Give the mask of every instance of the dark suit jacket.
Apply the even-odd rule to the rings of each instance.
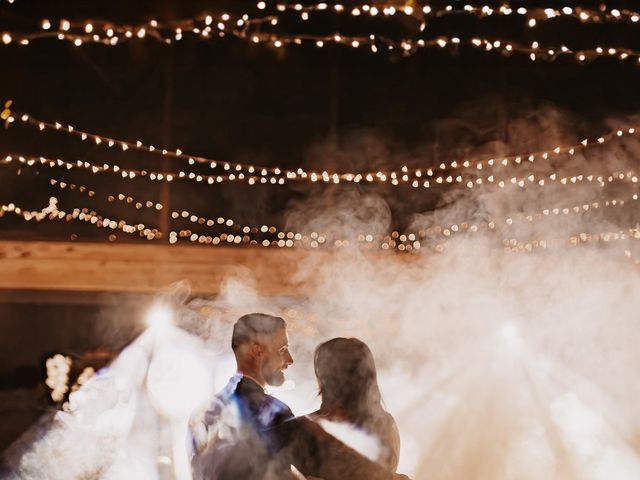
[[[380,466],[368,460],[327,433],[318,425],[304,417],[295,418],[287,405],[275,398],[266,394],[263,388],[250,379],[235,375],[221,393],[217,395],[208,410],[191,424],[194,451],[193,464],[194,480],[284,480],[292,478],[290,465],[294,465],[303,474],[330,480],[360,479],[367,480],[390,479],[392,474]]]

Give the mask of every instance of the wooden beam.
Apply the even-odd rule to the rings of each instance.
[[[309,256],[331,256],[330,252],[283,249],[206,247],[194,246],[57,242],[34,242],[0,241],[0,290],[102,292],[155,293],[180,280],[189,280],[194,295],[218,295],[223,280],[230,275],[239,274],[255,278],[256,290],[263,295],[300,295],[305,293],[305,285],[292,279],[296,264]]]

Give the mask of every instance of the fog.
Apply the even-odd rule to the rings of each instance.
[[[640,336],[640,279],[637,262],[637,181],[634,168],[640,144],[627,131],[634,118],[605,122],[606,131],[625,127],[622,137],[573,153],[479,169],[456,169],[465,182],[443,190],[435,208],[409,215],[405,228],[419,237],[411,253],[370,249],[357,236],[371,233],[375,242],[395,229],[393,200],[373,189],[351,187],[310,197],[291,205],[287,215],[287,230],[325,233],[328,238],[350,239],[349,247],[333,248],[330,255],[302,252],[295,271],[281,272],[304,286],[304,296],[285,292],[274,298],[259,295],[261,265],[225,278],[219,297],[187,299],[184,284],[158,299],[174,307],[173,324],[156,322],[118,357],[113,365],[75,393],[75,404],[42,429],[37,440],[28,436],[8,454],[18,478],[189,478],[183,439],[190,411],[202,407],[235,371],[230,345],[232,323],[241,315],[257,311],[283,316],[287,322],[294,364],[286,373],[288,381],[272,392],[302,416],[320,405],[311,361],[317,344],[335,336],[357,337],[371,346],[386,407],[398,422],[401,438],[400,472],[429,480],[510,479],[640,479],[640,384],[637,380],[640,351],[635,343]],[[509,142],[468,145],[469,158],[484,159],[581,143],[571,132],[571,121],[558,113],[548,112],[512,121]],[[403,202],[419,204],[426,190],[406,188]],[[420,158],[407,154],[398,164],[419,165]],[[364,451],[376,447],[353,439],[354,445]],[[510,178],[526,179],[522,187]]]

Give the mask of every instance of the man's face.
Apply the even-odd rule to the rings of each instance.
[[[268,384],[272,386],[279,386],[283,384],[285,380],[284,374],[284,370],[293,363],[293,359],[289,351],[288,338],[285,328],[281,328],[273,335],[267,338],[264,344],[264,360],[262,366],[262,373],[263,377]]]

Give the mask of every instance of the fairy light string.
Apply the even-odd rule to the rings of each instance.
[[[520,176],[500,176],[492,174],[484,176],[441,175],[424,181],[419,185],[411,184],[415,188],[421,187],[427,189],[456,184],[471,189],[481,186],[494,186],[501,189],[512,187],[523,189],[529,186],[536,185],[540,187],[556,184],[566,185],[592,183],[604,188],[609,183],[620,181],[638,183],[640,177],[632,170],[624,172],[612,172],[608,174],[593,173],[589,174],[580,173],[571,175],[561,174],[555,171],[551,173],[538,173],[524,174]],[[60,159],[53,159],[45,157],[39,157],[7,155],[4,159],[0,159],[0,166],[17,162],[21,165],[34,168],[42,166],[69,170],[78,169],[89,171],[93,174],[111,173],[127,180],[132,180],[140,178],[158,182],[172,182],[178,180],[184,180],[211,185],[227,181],[246,181],[251,185],[256,184],[256,177],[246,177],[242,175],[225,177],[201,175],[191,172],[187,174],[183,171],[171,173],[129,169],[123,169],[117,165],[105,163],[101,165],[79,160],[74,163]],[[302,180],[302,178],[289,179],[270,177],[269,184],[283,184],[287,181]],[[260,182],[267,184],[267,178],[261,177]],[[386,181],[386,176],[381,176],[378,181]],[[369,182],[375,181],[372,176]]]
[[[412,16],[420,20],[425,20],[456,15],[470,15],[482,18],[494,16],[517,16],[526,18],[528,27],[534,27],[540,23],[561,18],[572,18],[585,23],[624,23],[637,24],[640,20],[640,13],[629,9],[610,8],[603,4],[599,10],[578,6],[574,8],[567,6],[556,8],[547,7],[541,8],[529,8],[522,6],[514,6],[507,1],[498,7],[493,7],[489,5],[472,5],[459,2],[437,7],[425,2],[392,2],[372,5],[367,3],[351,6],[347,6],[340,3],[330,5],[325,2],[312,4],[292,3],[275,3],[275,10],[279,12],[292,11],[301,15],[302,20],[309,20],[308,14],[314,12],[328,12],[356,17],[407,16]],[[261,10],[269,10],[274,9],[271,2],[260,1],[257,5]]]
[[[190,166],[203,165],[213,171],[219,171],[222,175],[206,175],[183,171],[165,174],[174,177],[196,179],[212,184],[227,181],[243,180],[250,184],[282,184],[290,180],[327,183],[351,182],[356,183],[387,182],[393,185],[407,183],[416,188],[421,186],[428,188],[432,182],[439,183],[438,178],[431,178],[438,172],[446,172],[450,170],[482,170],[490,167],[498,168],[529,163],[539,160],[561,155],[573,155],[580,151],[600,146],[623,137],[636,136],[640,131],[639,126],[626,126],[609,131],[595,138],[586,138],[579,142],[567,145],[558,145],[548,149],[477,160],[468,159],[447,161],[431,167],[411,167],[403,166],[398,170],[386,170],[355,172],[332,172],[301,169],[291,169],[225,161],[187,154],[180,149],[171,150],[138,141],[134,142],[113,138],[77,129],[71,125],[58,122],[45,122],[25,113],[11,112],[6,117],[10,125],[17,117],[25,124],[36,128],[40,131],[53,130],[78,137],[83,141],[93,142],[97,145],[122,151],[133,150],[141,151],[172,158],[188,163]],[[139,175],[146,170],[115,168],[123,173],[128,172]],[[96,168],[106,169],[104,165]],[[156,177],[163,174],[155,172]]]
[[[636,228],[616,230],[596,233],[592,232],[583,232],[574,234],[567,237],[556,237],[549,239],[535,239],[522,241],[515,238],[508,239],[504,239],[502,243],[505,252],[515,252],[513,253],[532,252],[538,249],[549,249],[568,246],[575,247],[586,244],[595,243],[602,243],[606,244],[611,242],[640,240],[640,229]],[[631,256],[631,252],[627,250],[625,254],[629,259]]]
[[[235,220],[220,216],[215,219],[196,215],[186,210],[171,212],[171,220],[185,220],[204,228],[233,228],[233,232],[224,232],[220,236],[198,235],[187,229],[171,232],[169,238],[170,243],[176,243],[179,237],[187,237],[193,242],[218,244],[220,240],[228,242],[258,244],[250,235],[270,236],[271,240],[263,239],[261,243],[266,247],[275,241],[282,246],[292,246],[300,244],[307,247],[316,248],[327,242],[337,242],[338,246],[348,245],[350,241],[343,239],[331,239],[331,235],[321,232],[312,232],[308,233],[280,230],[276,227],[266,225],[256,226],[242,225]],[[583,214],[600,209],[615,207],[622,207],[638,200],[638,192],[626,197],[603,199],[564,207],[544,208],[532,213],[517,212],[498,219],[491,219],[479,222],[464,221],[450,224],[435,224],[412,233],[404,234],[393,232],[401,242],[414,242],[429,238],[450,237],[462,233],[475,233],[513,226],[519,221],[531,223],[556,216]],[[149,201],[144,202],[136,200],[134,197],[122,193],[107,195],[108,202],[121,201],[138,209],[145,208],[159,210],[163,208],[161,203]],[[51,178],[50,184],[61,189],[77,190],[93,198],[97,193],[89,187]],[[393,237],[363,233],[357,236],[358,243],[371,247],[374,241],[383,242],[391,242]],[[616,177],[611,175],[605,180],[614,181]],[[605,179],[603,176],[599,182],[604,183]]]
[[[364,233],[357,235],[357,242],[369,248],[374,247],[376,242],[394,246],[396,237],[399,244],[408,242],[418,249],[420,241],[429,238],[448,238],[461,233],[475,233],[494,230],[515,225],[519,220],[530,223],[557,216],[583,214],[600,209],[615,207],[622,207],[638,200],[638,193],[634,193],[626,198],[615,198],[603,199],[571,206],[548,208],[541,209],[533,213],[523,213],[519,212],[496,219],[477,222],[466,221],[450,224],[435,224],[404,235],[396,231],[387,236]],[[187,229],[183,229],[178,232],[172,230],[169,237],[170,244],[177,243],[178,237],[187,238],[193,242],[217,245],[221,242],[259,244],[269,246],[273,244],[286,247],[297,246],[316,248],[328,242],[340,246],[349,246],[349,239],[332,239],[331,235],[321,232],[312,232],[308,233],[280,230],[274,226],[253,226],[243,225],[232,219],[220,216],[215,219],[198,216],[186,210],[171,212],[171,220],[185,220],[204,228],[233,228],[233,232],[225,232],[215,236],[197,234]],[[120,193],[106,196],[108,202],[121,201],[138,209],[145,207],[151,209],[162,210],[162,204],[150,201],[138,201],[131,196]],[[77,190],[91,198],[97,194],[94,190],[86,186],[51,178],[48,183],[61,189]],[[254,235],[269,236],[260,241],[250,238]],[[611,175],[607,180],[613,181],[615,176]]]
[[[640,20],[640,13],[626,9],[609,8],[605,6],[599,10],[566,6],[561,8],[538,8],[512,7],[508,3],[496,8],[488,6],[448,5],[441,9],[434,9],[429,5],[372,5],[364,4],[348,8],[344,5],[320,3],[314,5],[292,4],[276,4],[274,9],[261,0],[256,6],[259,11],[267,9],[274,10],[275,14],[261,17],[252,17],[248,14],[206,14],[195,18],[170,22],[161,22],[154,20],[137,25],[125,25],[104,21],[92,21],[74,22],[62,19],[56,27],[47,18],[41,21],[42,32],[26,34],[5,31],[1,36],[3,44],[29,45],[32,41],[49,38],[71,42],[77,46],[89,43],[115,46],[130,40],[152,38],[168,44],[181,40],[188,33],[202,39],[224,37],[229,35],[256,43],[266,43],[276,48],[291,44],[311,43],[320,48],[330,43],[343,45],[355,48],[368,47],[373,53],[388,50],[410,54],[427,47],[457,48],[462,44],[485,51],[495,51],[507,55],[515,53],[526,54],[530,60],[554,60],[560,56],[572,56],[580,63],[600,57],[613,57],[621,60],[634,59],[640,64],[640,52],[623,46],[615,47],[602,45],[575,51],[565,45],[543,46],[537,40],[528,45],[503,38],[477,38],[463,39],[454,35],[428,39],[422,37],[430,19],[451,15],[467,14],[483,18],[495,15],[527,17],[526,26],[535,27],[538,23],[564,17],[572,17],[583,23],[622,23],[637,24]],[[275,27],[280,23],[279,14],[292,11],[300,15],[303,21],[309,19],[309,12],[329,12],[340,14],[349,14],[353,17],[370,16],[392,17],[398,14],[417,18],[416,33],[400,40],[394,40],[373,32],[369,35],[355,36],[342,32],[319,35],[308,34],[298,35],[264,30],[261,25]]]
[[[125,180],[132,180],[142,178],[157,182],[173,182],[177,180],[183,180],[212,185],[218,183],[233,181],[246,181],[249,185],[262,184],[284,185],[285,178],[247,176],[242,173],[225,175],[203,175],[185,171],[161,172],[142,169],[136,169],[124,168],[117,164],[111,163],[98,164],[80,160],[73,162],[57,158],[56,159],[40,156],[21,155],[9,154],[0,160],[0,166],[16,162],[24,166],[36,168],[41,166],[71,170],[78,169],[88,171],[93,174],[111,173]]]
[[[267,44],[275,48],[279,48],[289,45],[299,45],[306,44],[321,48],[333,44],[356,49],[365,47],[373,53],[398,51],[404,55],[414,54],[423,49],[444,49],[454,52],[463,46],[484,52],[493,52],[508,56],[516,54],[524,55],[534,62],[538,60],[553,61],[561,57],[569,57],[581,64],[601,58],[612,58],[622,61],[632,60],[635,64],[640,64],[640,51],[628,47],[599,45],[589,48],[575,50],[565,44],[547,45],[535,40],[528,44],[503,38],[485,37],[462,38],[462,36],[440,36],[434,39],[408,38],[401,40],[392,40],[379,34],[360,35],[356,36],[342,33],[336,33],[320,35],[316,34],[296,34],[261,32],[255,32],[249,35],[235,35],[253,43]],[[36,34],[28,35],[4,32],[1,37],[3,45],[15,44],[24,46],[30,45],[33,40],[50,37],[50,35]],[[79,35],[59,34],[54,37],[63,41],[69,41],[79,47],[91,40],[93,43],[117,45],[117,41],[110,43],[103,39]],[[171,43],[170,39],[164,38],[165,43]],[[182,32],[178,36],[182,39]]]
[[[290,247],[302,245],[314,248],[327,242],[326,236],[319,232],[316,237],[295,232],[278,231],[275,227],[261,228],[235,225],[233,221],[225,220],[224,224],[235,228],[235,233],[224,233],[214,237],[195,234],[189,230],[171,231],[169,238],[170,243],[176,243],[178,238],[186,237],[193,242],[218,244],[223,241],[234,244],[243,243],[266,246]],[[615,181],[638,183],[638,176],[632,171],[611,173],[607,175],[591,175],[579,174],[565,177],[557,172],[549,174],[533,174],[525,176],[500,178],[494,175],[466,179],[461,176],[440,176],[432,179],[434,185],[441,184],[465,183],[469,189],[477,185],[493,183],[502,188],[512,185],[523,188],[529,185],[543,185],[557,183],[565,185],[587,182],[593,182],[603,187]],[[87,209],[75,209],[73,213],[68,214],[57,209],[44,216],[42,212],[21,210],[6,205],[1,212],[9,211],[21,215],[25,220],[58,219],[77,219],[95,224],[99,227],[119,229],[127,233],[138,232],[149,239],[161,238],[161,233],[156,229],[147,229],[143,224],[129,225],[124,219],[116,222]],[[0,164],[7,164],[16,161],[23,165],[35,167],[42,165],[57,168],[83,168],[94,174],[108,171],[119,174],[125,179],[133,179],[139,176],[159,181],[172,181],[175,174],[122,169],[117,165],[104,164],[99,165],[81,161],[73,162],[42,157],[6,156]],[[494,230],[500,223],[492,220],[478,225],[465,222],[444,227],[439,225],[427,228],[424,232],[405,234],[394,232],[389,236],[382,237],[381,250],[396,249],[400,251],[409,251],[420,248],[420,239],[434,237],[433,233],[447,237],[462,231],[476,232],[485,229]],[[600,145],[615,138],[637,134],[634,127],[623,130],[616,130],[592,142],[585,140],[578,145],[556,148],[551,152],[574,154],[576,148],[584,148],[594,145]],[[535,215],[520,216],[530,221],[554,214],[586,211],[599,208],[599,202],[568,208],[546,209]],[[511,159],[516,164],[525,161],[522,157],[513,157],[496,162],[492,159],[474,164],[452,164],[447,167],[480,170],[498,165],[508,166]],[[55,129],[78,134],[84,140],[91,138],[96,144],[105,144],[112,148],[120,141],[75,130],[69,126],[63,129],[62,123],[48,124]],[[381,238],[368,234],[358,235],[358,242],[366,244],[370,248],[376,248],[376,243]],[[194,179],[198,181],[213,178],[179,171],[174,177]],[[77,185],[53,179],[51,184],[60,188],[76,189]],[[191,221],[213,227],[211,219],[197,218],[186,212]],[[277,235],[275,239],[255,240],[250,234],[268,233]],[[161,208],[160,204],[148,201],[144,203],[136,202],[136,208]],[[349,246],[349,239],[336,239],[331,241],[335,247]],[[155,152],[155,148],[136,142],[134,148]],[[625,205],[623,200],[607,200],[604,205]],[[117,199],[129,203],[134,201],[132,197],[118,194]],[[77,189],[90,196],[96,195],[94,191],[81,186]],[[388,177],[398,182],[407,180],[391,172]],[[47,128],[40,122],[33,120],[41,131]],[[381,181],[386,181],[386,176],[380,172],[376,177]],[[6,121],[12,123],[13,113],[9,111]],[[174,155],[183,155],[193,164],[192,158],[176,151]],[[548,158],[549,152],[542,152],[540,158]],[[513,218],[504,220],[508,226],[513,222]],[[116,195],[109,195],[109,201],[115,201]],[[11,106],[9,101],[2,114]],[[403,174],[409,171],[405,168],[400,169]],[[535,156],[526,160],[530,162],[535,160]],[[165,156],[169,152],[158,150]],[[333,179],[326,172],[322,175]],[[240,227],[242,235],[236,234]],[[285,182],[283,177],[277,180]],[[430,186],[426,180],[425,187]],[[633,199],[637,201],[637,193]],[[179,215],[184,217],[184,211]],[[436,244],[436,250],[441,246]]]
[[[216,245],[225,244],[233,245],[246,244],[253,246],[291,248],[347,247],[355,243],[368,249],[385,250],[396,250],[400,252],[410,252],[422,248],[424,240],[440,238],[444,241],[456,234],[463,233],[473,234],[483,231],[500,231],[502,227],[512,227],[514,218],[531,222],[555,215],[581,214],[602,208],[628,205],[630,201],[637,202],[639,194],[635,193],[627,199],[615,199],[603,200],[562,208],[546,208],[534,214],[518,214],[498,220],[491,220],[473,223],[463,222],[446,226],[434,225],[416,232],[402,233],[394,231],[387,235],[359,234],[355,239],[333,238],[328,234],[314,231],[307,234],[290,231],[280,231],[274,226],[249,227],[240,225],[231,219],[220,217],[216,220],[199,217],[184,210],[181,212],[173,211],[171,217],[175,220],[180,218],[209,227],[217,225],[224,227],[233,227],[234,231],[220,233],[216,235],[197,234],[188,229],[172,230],[169,235],[169,244],[175,244],[180,239],[186,239],[193,243]],[[119,229],[126,233],[137,234],[150,240],[159,239],[163,235],[156,229],[150,229],[141,224],[130,225],[123,220],[117,222],[104,217],[86,208],[82,209],[76,208],[70,214],[58,208],[58,199],[51,196],[48,206],[39,211],[34,211],[23,209],[13,203],[0,206],[0,218],[8,212],[20,216],[27,221],[60,220],[77,220],[92,224],[99,228]],[[554,243],[544,239],[522,242],[515,239],[505,239],[502,243],[510,250],[532,251],[537,248],[546,248]],[[593,240],[593,235],[583,233],[571,236],[568,241],[577,244]],[[446,245],[439,243],[432,246],[433,250],[443,252]],[[596,238],[597,241],[609,241],[611,236],[603,234]],[[256,239],[258,235],[271,235],[271,238]],[[640,233],[634,233],[634,238],[640,238]],[[628,231],[638,232],[637,228]],[[613,235],[614,240],[620,239]]]
[[[132,205],[138,210],[145,208],[159,211],[164,208],[162,203],[148,200],[146,201],[137,201],[130,195],[120,193],[118,194],[110,194],[106,196],[107,202],[112,203],[118,201],[126,205]],[[76,190],[87,195],[89,197],[95,197],[96,192],[83,185],[77,185],[76,183],[60,180],[56,178],[51,178],[49,181],[50,185],[55,186],[63,190],[68,189],[74,191]]]
[[[601,200],[567,207],[546,208],[530,214],[518,213],[498,219],[475,222],[464,221],[459,223],[444,225],[432,225],[414,232],[402,233],[395,231],[385,236],[362,233],[358,235],[356,242],[369,248],[379,248],[383,250],[396,249],[400,251],[408,251],[420,249],[421,241],[428,238],[441,238],[446,239],[461,233],[476,233],[484,231],[497,231],[503,227],[511,227],[516,220],[531,222],[562,215],[580,214],[608,207],[621,207],[639,199],[636,192],[631,197]],[[194,233],[190,230],[170,231],[169,243],[176,243],[180,237],[194,242],[216,245],[225,242],[231,244],[247,243],[254,245],[286,247],[290,248],[299,246],[315,248],[325,245],[344,247],[351,245],[349,239],[331,238],[328,234],[320,232],[305,233],[279,230],[274,226],[263,225],[259,227],[242,225],[231,219],[220,217],[214,220],[194,215],[186,210],[173,211],[171,215],[172,220],[187,219],[192,223],[208,227],[234,228],[232,232],[224,232],[214,236]],[[22,216],[25,220],[64,219],[68,221],[76,219],[94,224],[98,227],[120,229],[126,233],[138,233],[150,239],[160,238],[161,234],[155,229],[146,228],[143,224],[130,225],[125,221],[110,220],[86,208],[82,209],[76,208],[71,214],[57,209],[57,200],[53,196],[49,207],[39,212],[23,210],[13,204],[3,206],[0,212],[0,216],[9,211]],[[123,194],[107,196],[109,202],[120,200],[130,204],[134,202],[137,209],[144,206],[158,210],[161,204],[148,201],[143,203]],[[94,197],[96,193],[93,189],[56,179],[50,179],[51,185],[64,189],[76,189],[90,197]],[[612,174],[607,177],[600,176],[594,179],[602,186],[617,180],[627,180],[638,184],[638,178],[622,174]],[[254,239],[255,235],[269,236],[272,238]],[[574,183],[570,179],[562,184]],[[441,246],[436,245],[434,249],[439,250]]]
[[[4,204],[0,205],[0,219],[8,212],[21,217],[28,222],[32,220],[39,222],[46,220],[63,220],[67,222],[74,221],[78,221],[91,224],[97,228],[101,228],[113,230],[119,230],[128,234],[137,234],[150,240],[154,240],[162,238],[162,232],[155,228],[148,228],[143,223],[131,224],[122,219],[116,220],[99,214],[95,211],[87,208],[75,208],[70,212],[65,211],[58,208],[59,203],[57,197],[51,197],[48,206],[38,211],[25,209],[14,203]]]
[[[356,243],[370,247],[385,249],[411,246],[415,249],[419,249],[422,241],[426,239],[446,239],[462,233],[474,234],[482,232],[495,231],[514,226],[518,220],[530,223],[560,216],[579,215],[607,208],[622,207],[638,201],[638,193],[634,193],[626,198],[617,198],[600,200],[563,207],[544,208],[532,213],[518,213],[507,215],[500,219],[490,219],[483,221],[465,221],[449,224],[436,224],[411,232],[401,233],[395,230],[388,235],[362,233],[355,236]],[[233,227],[233,231],[215,235],[199,234],[187,229],[170,232],[170,243],[176,243],[181,238],[194,242],[217,245],[222,242],[235,243],[246,243],[252,241],[252,235],[268,236],[261,241],[262,246],[296,247],[298,246],[316,248],[324,244],[338,247],[349,246],[349,239],[341,238],[334,238],[329,234],[321,232],[307,232],[285,231],[269,225],[255,226],[242,225],[232,219],[220,216],[216,219],[199,216],[185,210],[172,212],[170,217],[174,220],[183,219],[202,228]]]

